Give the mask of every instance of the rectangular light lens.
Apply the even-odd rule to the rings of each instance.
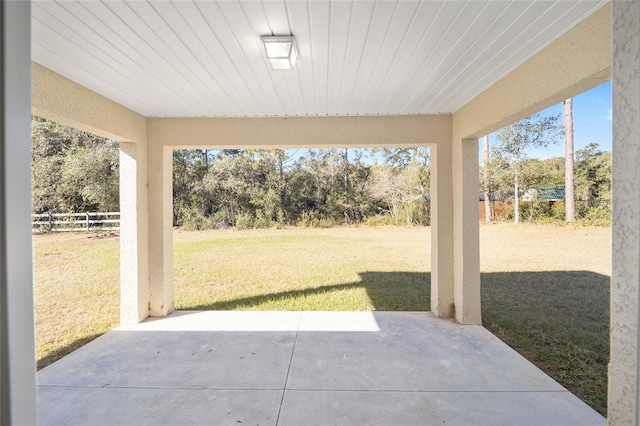
[[[271,64],[273,70],[282,70],[293,69],[297,59],[297,53],[293,36],[264,36],[261,38],[265,47],[265,51],[268,59]]]

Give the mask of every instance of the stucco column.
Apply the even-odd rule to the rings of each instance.
[[[640,280],[640,1],[612,1],[612,50],[613,128],[613,165],[612,254],[610,355],[608,397],[608,421],[610,425],[638,425],[640,416],[639,389],[640,376],[638,370],[640,353],[638,348],[639,334],[638,326],[640,314],[638,307]]]
[[[120,232],[120,258],[121,292],[120,316],[122,324],[132,324],[140,322],[149,316],[149,292],[148,229],[147,152],[146,141],[137,143],[125,142],[120,142],[120,211],[121,215]]]
[[[431,186],[430,190],[431,198],[431,311],[439,317],[449,318],[454,316],[453,267],[453,209],[451,163],[451,145],[448,141],[437,145],[430,145],[431,173]]]
[[[479,225],[478,206],[479,176],[478,143],[477,139],[454,140],[452,152],[453,186],[453,245],[453,263],[455,318],[460,324],[481,324],[480,285],[479,246]]]
[[[37,424],[34,334],[31,218],[31,113],[30,2],[2,1],[0,5],[0,425],[25,425]]]
[[[172,232],[173,224],[172,201],[172,149],[149,139],[148,144],[148,183],[149,203],[148,210],[149,232],[148,244],[149,264],[149,316],[166,316],[174,310],[173,267],[173,253]]]

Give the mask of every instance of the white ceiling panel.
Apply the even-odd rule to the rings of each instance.
[[[36,62],[147,117],[231,117],[424,114],[452,113],[605,4],[599,0],[566,1],[482,0],[416,1],[246,0],[34,0],[32,8],[32,58]],[[299,58],[294,70],[271,70],[260,37],[264,35],[295,35]]]

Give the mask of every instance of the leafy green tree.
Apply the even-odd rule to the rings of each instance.
[[[114,143],[106,141],[94,146],[77,146],[67,151],[60,170],[60,182],[57,190],[61,210],[73,212],[96,211],[119,211],[119,174],[118,165],[119,155]]]
[[[233,226],[238,215],[242,213],[255,213],[252,206],[253,188],[260,184],[259,176],[255,164],[251,159],[249,154],[241,154],[243,155],[223,156],[210,164],[208,171],[202,180],[202,186],[211,202],[211,209],[215,221],[222,224]]]
[[[582,217],[591,217],[601,222],[607,223],[610,219],[611,199],[612,169],[612,157],[611,152],[604,152],[599,149],[599,145],[595,143],[590,143],[583,149],[576,151],[575,178],[575,188],[576,198],[583,203],[579,212]]]
[[[522,161],[520,169],[521,170],[520,179],[520,189],[525,192],[529,189],[542,188],[555,188],[563,186],[565,177],[564,172],[564,159],[560,157],[556,157],[543,160],[535,158]]]
[[[503,128],[497,134],[497,144],[494,148],[494,158],[504,159],[508,163],[509,169],[512,175],[514,204],[514,219],[517,224],[519,221],[519,193],[521,189],[520,182],[520,177],[522,173],[522,162],[527,158],[526,154],[526,150],[532,148],[542,148],[557,143],[562,128],[559,124],[560,119],[560,115],[543,115],[538,113]]]
[[[174,225],[200,228],[205,226],[207,212],[213,212],[212,203],[203,185],[203,180],[208,171],[209,153],[205,150],[173,150],[173,199]]]
[[[119,206],[119,157],[117,144],[92,134],[74,129],[39,117],[32,117],[32,201],[34,213],[61,212],[108,211],[118,210]]]
[[[236,226],[241,228],[281,226],[289,224],[298,224],[306,226],[322,226],[340,222],[357,223],[386,210],[386,200],[372,196],[371,184],[373,166],[367,159],[368,150],[350,149],[313,150],[299,151],[295,157],[283,150],[214,150],[205,155],[198,151],[174,151],[174,215],[176,224],[193,228],[224,226]],[[424,199],[429,184],[428,153],[426,149],[381,150],[378,156],[385,161],[384,167],[394,171],[396,182],[403,179],[412,181],[410,200],[402,213],[402,221],[412,223],[428,223],[428,215]]]

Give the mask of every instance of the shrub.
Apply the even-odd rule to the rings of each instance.
[[[308,228],[329,228],[334,227],[335,223],[332,219],[321,217],[317,211],[311,210],[306,210],[302,212],[295,225],[299,227]]]
[[[380,226],[395,225],[395,222],[389,215],[379,214],[380,215],[370,216],[365,219],[365,224],[368,226]]]
[[[204,216],[200,210],[191,207],[185,209],[181,211],[180,217],[178,223],[186,230],[202,230],[208,228],[208,218]]]
[[[254,221],[252,215],[248,213],[241,213],[236,216],[235,225],[235,227],[240,230],[249,229],[253,228],[254,226]]]
[[[558,201],[554,203],[553,204],[551,208],[551,214],[553,218],[557,221],[564,221],[566,218],[566,209],[565,202],[563,201]]]
[[[335,224],[332,220],[324,218],[320,219],[317,218],[312,221],[312,227],[315,228],[330,228],[334,226]]]
[[[519,204],[519,208],[520,216],[521,220],[526,221],[531,223],[539,221],[547,217],[546,210],[547,204],[546,200],[536,195],[531,201],[521,201]]]
[[[595,206],[588,208],[584,216],[579,219],[579,223],[587,225],[598,226],[611,226],[611,211],[610,204],[606,203],[601,203]]]

